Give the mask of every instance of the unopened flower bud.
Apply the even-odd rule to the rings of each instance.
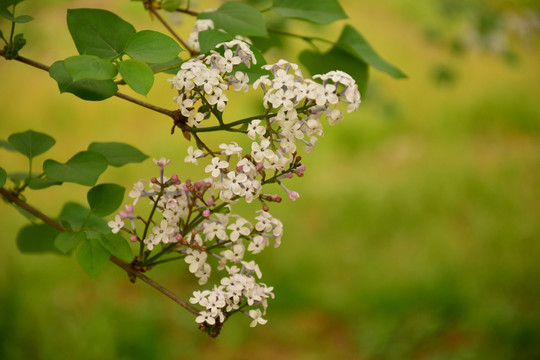
[[[264,164],[262,163],[258,163],[256,166],[256,170],[259,171],[263,169],[264,169]]]
[[[158,181],[156,177],[153,177],[151,180],[151,182],[155,184],[159,182]]]
[[[207,209],[203,211],[203,217],[208,218],[209,218],[210,214],[210,211]]]
[[[119,211],[119,213],[118,213],[121,219],[125,219],[127,217],[127,213],[124,211]]]
[[[133,242],[137,242],[138,240],[137,236],[136,235],[132,235],[130,238],[130,241]]]
[[[262,206],[263,211],[268,212],[269,210],[269,208],[267,204],[263,204],[263,208]]]
[[[173,174],[171,177],[171,180],[174,181],[175,184],[178,185],[181,183],[181,182],[177,174]]]
[[[178,233],[175,237],[175,239],[179,242],[181,242],[183,238],[182,234]]]
[[[213,198],[209,198],[206,202],[208,206],[210,206],[214,205],[214,200]]]

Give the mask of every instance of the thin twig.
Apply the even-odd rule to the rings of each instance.
[[[186,44],[172,28],[163,18],[153,6],[150,6],[149,9],[165,27],[178,42],[190,53],[190,57],[193,56],[193,52],[191,48]]]
[[[122,93],[118,92],[113,95],[136,104],[149,109],[166,115],[172,117],[174,111],[166,109],[160,107],[143,101]],[[13,59],[18,61],[37,68],[45,71],[49,72],[50,67],[46,65],[24,57],[20,56]],[[0,50],[0,56],[5,56],[4,51]]]
[[[126,271],[127,273],[140,279],[168,297],[187,310],[195,315],[199,315],[199,311],[188,303],[177,296],[167,289],[138,271],[132,268],[131,265],[112,255],[109,260]],[[63,232],[69,232],[61,224],[27,203],[8,190],[2,187],[0,189],[0,193],[7,201],[20,207],[40,219],[45,223]]]
[[[174,111],[166,109],[160,107],[143,101],[125,94],[120,92],[113,94],[118,97],[136,104],[149,109],[166,115],[170,117],[172,117]]]

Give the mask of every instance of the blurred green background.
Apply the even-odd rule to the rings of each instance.
[[[397,81],[375,70],[359,111],[330,129],[304,162],[308,169],[304,178],[292,180],[290,185],[302,195],[296,203],[284,202],[270,210],[286,224],[282,247],[264,251],[259,257],[264,282],[275,287],[276,299],[269,303],[268,324],[251,330],[247,317],[233,316],[217,339],[211,339],[198,331],[191,315],[145,284],[131,284],[120,269],[109,263],[94,282],[79,267],[73,257],[34,256],[19,254],[15,242],[17,230],[28,221],[5,203],[0,203],[0,359],[513,359],[540,359],[540,54],[539,27],[530,26],[523,37],[500,28],[502,14],[523,14],[522,9],[539,7],[534,1],[482,1],[394,0],[378,1],[342,1],[352,23],[382,56],[408,73],[410,79]],[[133,144],[152,157],[174,158],[172,168],[184,178],[198,172],[182,162],[188,144],[180,134],[169,135],[171,124],[165,117],[115,98],[97,103],[84,102],[69,94],[59,94],[56,84],[46,73],[17,62],[0,61],[0,138],[31,128],[56,137],[56,147],[36,160],[35,172],[46,157],[64,161],[94,141],[121,141]],[[48,64],[76,53],[65,24],[65,8],[100,7],[112,10],[141,29],[163,29],[140,10],[140,4],[126,1],[72,1],[58,0],[20,5],[37,20],[19,27],[29,42],[22,55]],[[85,203],[86,188],[72,184],[39,192],[27,191],[28,201],[54,217],[67,200]],[[149,275],[186,299],[197,286],[182,263],[170,263],[152,271]],[[137,180],[154,176],[154,165],[150,162],[107,170],[99,182],[118,182],[129,188]],[[166,75],[158,79],[147,100],[167,108],[175,108]],[[1,166],[12,172],[25,170],[24,157],[0,149]],[[291,41],[285,52],[270,51],[269,59],[288,58],[306,44]],[[335,40],[345,21],[325,28],[319,35]],[[178,17],[176,27],[183,35],[188,33],[193,19]],[[312,27],[298,23],[296,32],[313,31]],[[237,106],[228,117],[246,110]],[[207,136],[209,142],[226,139]],[[5,35],[8,23],[0,22]]]

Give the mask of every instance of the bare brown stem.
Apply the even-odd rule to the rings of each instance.
[[[199,315],[199,310],[189,304],[161,285],[140,272],[132,268],[131,265],[112,255],[109,260],[127,272],[131,276],[137,277],[174,301],[181,306],[195,315]],[[10,191],[2,187],[0,190],[0,194],[9,202],[27,211],[41,220],[45,223],[63,232],[69,232],[61,224],[43,213],[18,197]]]

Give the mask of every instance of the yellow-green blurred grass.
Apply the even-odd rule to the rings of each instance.
[[[94,282],[82,272],[73,258],[21,255],[14,245],[16,230],[26,221],[5,204],[0,204],[3,251],[0,256],[0,354],[9,359],[42,358],[123,359],[215,358],[257,358],[332,359],[337,358],[418,359],[532,358],[538,355],[540,286],[536,280],[539,274],[540,192],[538,185],[540,176],[538,43],[522,49],[519,66],[511,67],[498,58],[475,52],[453,59],[444,48],[429,43],[422,37],[422,25],[399,13],[400,1],[378,5],[355,1],[345,4],[352,21],[381,54],[403,69],[411,78],[399,82],[373,70],[371,87],[358,112],[334,127],[326,127],[326,134],[312,154],[305,156],[306,176],[290,183],[302,196],[295,204],[287,201],[271,210],[286,223],[282,248],[268,250],[259,257],[265,282],[275,286],[276,299],[270,303],[267,326],[250,330],[247,319],[235,316],[218,339],[210,341],[196,331],[190,315],[144,284],[130,285],[122,272],[110,263]],[[169,136],[170,124],[164,117],[115,98],[97,104],[81,101],[68,94],[61,95],[47,74],[22,64],[0,62],[2,110],[0,114],[0,137],[30,128],[52,134],[58,142],[50,152],[39,157],[36,166],[47,157],[64,161],[93,141],[125,141],[153,156],[175,158],[174,170],[183,178],[195,168],[182,162],[188,143],[179,135]],[[49,63],[74,53],[64,25],[62,3],[56,8],[41,8],[35,24],[27,24],[30,45],[22,54]],[[55,216],[66,200],[85,202],[85,188],[78,185],[28,193],[29,202]],[[182,264],[168,264],[150,274],[186,298],[195,285]],[[150,162],[107,170],[99,182],[116,181],[128,187],[140,178],[153,176],[154,165]],[[438,88],[430,76],[431,65],[448,62],[458,70],[457,83]],[[172,93],[164,77],[148,97],[148,101],[173,109]],[[150,23],[133,6],[122,3],[115,9],[141,29]],[[1,150],[2,166],[9,171],[25,169],[21,156]],[[335,39],[340,29],[331,26],[325,36]],[[425,3],[415,13],[435,15]],[[75,7],[104,5],[79,1],[68,6]],[[220,136],[205,137],[218,144]]]

